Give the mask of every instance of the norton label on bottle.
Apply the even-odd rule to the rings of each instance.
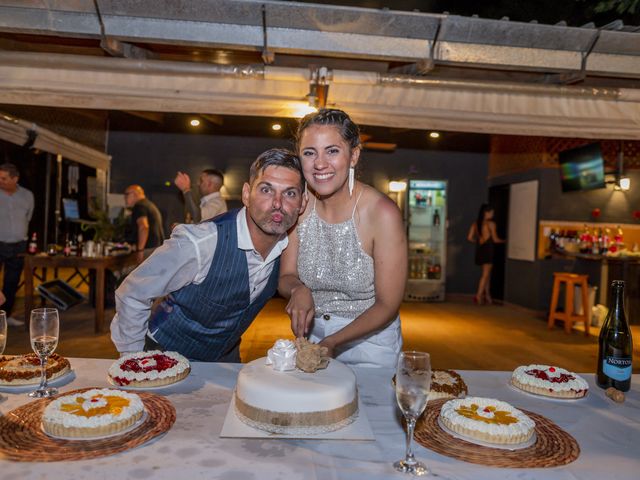
[[[627,380],[631,377],[632,371],[632,359],[628,357],[624,358],[609,356],[603,359],[603,373],[607,376],[614,380],[621,381]]]

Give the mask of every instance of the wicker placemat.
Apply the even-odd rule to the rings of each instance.
[[[107,456],[139,446],[168,431],[176,420],[176,410],[168,399],[151,393],[135,392],[143,401],[147,414],[146,418],[140,426],[131,431],[118,436],[96,440],[60,440],[49,437],[41,430],[41,419],[44,408],[53,399],[41,399],[19,407],[0,418],[0,457],[15,461],[44,462],[81,460]],[[64,393],[65,395],[83,392],[90,389],[86,388]]]
[[[439,400],[430,402],[424,415],[418,420],[415,431],[415,438],[418,443],[427,448],[443,455],[472,463],[503,468],[545,468],[566,465],[576,460],[580,453],[580,447],[574,438],[551,421],[542,416],[532,412],[522,410],[535,421],[537,440],[535,444],[523,449],[512,451],[481,446],[456,438],[445,432],[438,426],[437,421],[441,407],[447,400]]]

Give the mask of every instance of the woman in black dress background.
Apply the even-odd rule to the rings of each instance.
[[[499,238],[496,231],[496,225],[493,220],[494,210],[489,204],[482,204],[479,210],[477,220],[471,225],[467,236],[468,240],[476,245],[475,258],[476,265],[482,266],[482,275],[480,279],[477,292],[474,298],[474,302],[480,304],[486,303],[491,304],[490,283],[491,272],[493,265],[494,245],[498,243],[504,243],[505,240]]]

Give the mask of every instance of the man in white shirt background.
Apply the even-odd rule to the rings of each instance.
[[[26,253],[29,223],[34,209],[34,197],[31,191],[19,185],[19,171],[13,163],[5,163],[0,166],[0,262],[4,269],[3,286],[2,291],[6,297],[6,301],[3,307],[7,314],[7,323],[11,326],[21,326],[25,322],[11,316],[14,303],[24,262],[21,255]]]
[[[198,187],[200,195],[200,205],[197,207],[191,188],[191,179],[185,172],[178,172],[174,180],[174,184],[181,190],[184,196],[186,211],[190,216],[193,223],[197,223],[201,221],[207,220],[227,211],[227,205],[220,192],[224,182],[223,173],[216,169],[205,169],[200,173]]]

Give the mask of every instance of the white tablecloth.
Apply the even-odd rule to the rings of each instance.
[[[140,447],[120,454],[87,461],[44,463],[18,463],[0,460],[0,479],[172,479],[210,479],[233,480],[270,479],[361,479],[406,478],[393,470],[391,463],[404,455],[404,434],[399,421],[390,379],[393,371],[373,369],[356,369],[360,394],[376,438],[376,442],[260,439],[220,439],[219,435],[241,364],[194,363],[191,376],[180,384],[161,391],[173,402],[177,412],[177,421],[166,435]],[[509,372],[460,371],[472,395],[494,397],[546,416],[575,437],[580,444],[581,456],[569,466],[543,469],[498,469],[466,463],[437,454],[414,443],[415,454],[440,478],[471,479],[640,479],[640,375],[635,375],[624,405],[615,404],[604,396],[604,391],[595,386],[592,374],[584,375],[592,388],[586,400],[563,402],[535,398],[507,387]],[[77,378],[60,388],[62,392],[84,387],[107,387],[106,372],[111,361],[92,359],[70,359]],[[3,394],[0,403],[0,411],[4,413],[31,400],[24,394]]]

